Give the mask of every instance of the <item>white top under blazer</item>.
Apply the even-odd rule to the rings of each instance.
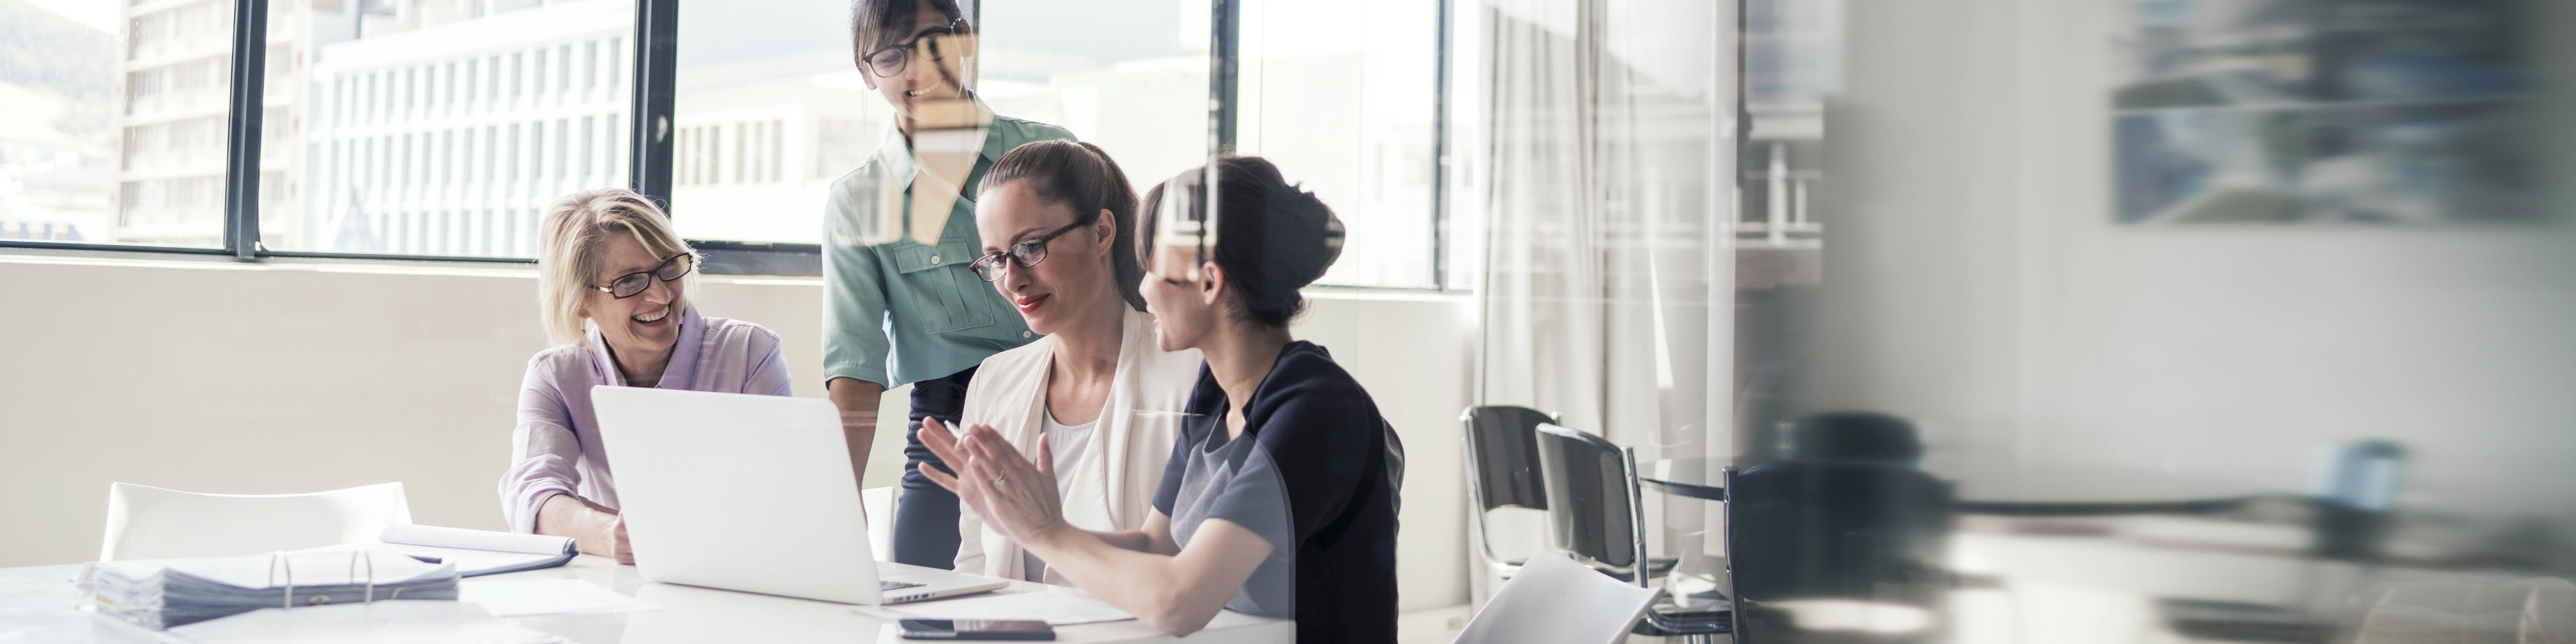
[[[1056,462],[1064,517],[1071,526],[1094,531],[1139,530],[1154,511],[1153,500],[1178,435],[1184,408],[1204,362],[1197,349],[1166,353],[1158,348],[1150,314],[1126,310],[1120,352],[1106,404],[1078,457]],[[1034,459],[1045,436],[1041,421],[1047,418],[1045,392],[1057,340],[1051,336],[984,359],[970,383],[958,428],[989,424],[1024,454]],[[995,530],[987,529],[970,508],[959,519],[961,542],[954,562],[957,571],[1025,580],[1023,550]],[[1046,573],[1047,583],[1070,585],[1051,570]]]

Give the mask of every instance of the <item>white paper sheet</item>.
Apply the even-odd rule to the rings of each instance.
[[[855,608],[854,611],[886,619],[915,618],[940,619],[1026,620],[1040,620],[1056,626],[1136,619],[1133,615],[1099,600],[1059,591],[1047,591],[981,595],[962,599]]]
[[[459,575],[469,576],[543,568],[569,559],[563,555],[545,555],[387,543],[383,544],[370,544],[372,548],[405,555],[432,557],[455,567]]]
[[[539,579],[535,580],[469,580],[459,583],[459,601],[477,604],[494,616],[508,617],[549,614],[610,613],[660,609],[655,605],[626,596],[589,582],[575,579]]]
[[[566,537],[514,533],[409,524],[395,524],[384,529],[377,544],[369,544],[365,547],[415,556],[436,558],[443,563],[452,564],[460,575],[473,576],[550,567],[569,561],[575,553],[573,540]]]
[[[290,609],[270,608],[170,629],[168,639],[199,644],[241,644],[325,641],[379,644],[444,644],[448,643],[531,644],[562,642],[562,638],[523,628],[500,620],[473,605],[450,601],[396,600],[371,603],[305,607]]]
[[[1575,562],[1564,555],[1544,548],[1532,554],[1517,574],[1499,589],[1454,641],[1469,644],[1614,644],[1625,639],[1631,626],[1640,619],[1661,591],[1621,582]]]
[[[378,539],[384,543],[547,555],[560,554],[572,549],[572,539],[567,537],[503,532],[410,524],[387,525]]]

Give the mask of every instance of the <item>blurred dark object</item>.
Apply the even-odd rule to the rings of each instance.
[[[2142,514],[2212,514],[2236,511],[2255,501],[2257,497],[2154,502],[1987,502],[1962,500],[1954,503],[1954,510],[1960,513],[1987,514],[2015,516],[2092,516]]]
[[[1634,453],[1599,437],[1548,423],[1536,428],[1537,453],[1557,545],[1577,561],[1613,577],[1651,588],[1655,576],[1669,572],[1678,560],[1649,557],[1646,545],[1641,486]],[[1713,642],[1715,634],[1731,632],[1733,611],[1681,608],[1661,603],[1649,612],[1633,633],[1652,636],[1680,637],[1686,642]]]
[[[1912,467],[1920,462],[1924,450],[1913,424],[1904,419],[1890,415],[1870,412],[1825,412],[1804,417],[1792,425],[1787,436],[1790,446],[1787,457],[1795,461],[1873,463]]]
[[[1768,601],[1835,598],[1936,608],[1948,576],[1939,568],[1951,516],[1951,487],[1914,467],[1923,450],[1911,422],[1880,413],[1835,412],[1807,416],[1790,427],[1788,458],[1751,467],[1736,476],[1729,494],[1734,589],[1748,607],[1741,619],[1749,631],[1761,624],[1786,624],[1789,620],[1767,618],[1755,605]]]
[[[2403,483],[2404,449],[2394,442],[2373,440],[2353,443],[2329,451],[2314,486],[2316,553],[2323,558],[2355,560],[2377,558],[2388,536],[2397,505],[2396,496]]]
[[[2280,607],[2230,602],[2166,599],[2159,602],[2164,617],[2176,632],[2190,639],[2236,642],[2278,642],[2296,644],[2323,644],[2332,640],[2336,631],[2335,624],[2316,620],[2297,610]]]
[[[1497,508],[1512,507],[1544,511],[1549,508],[1537,459],[1537,426],[1556,422],[1555,416],[1520,406],[1477,406],[1466,409],[1462,416],[1470,480],[1468,491],[1476,520],[1471,524],[1479,558],[1487,567],[1507,580],[1517,573],[1523,553],[1500,554],[1493,551],[1487,536],[1486,513]]]

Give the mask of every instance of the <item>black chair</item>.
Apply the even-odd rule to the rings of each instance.
[[[1467,408],[1461,418],[1464,428],[1465,453],[1470,474],[1469,497],[1476,518],[1470,525],[1480,561],[1507,581],[1517,573],[1523,561],[1497,556],[1487,538],[1486,514],[1497,508],[1512,507],[1543,511],[1549,509],[1536,456],[1536,427],[1557,421],[1554,416],[1536,410],[1513,406],[1477,406]]]
[[[1667,570],[1673,565],[1647,556],[1641,487],[1634,452],[1597,437],[1550,423],[1539,427],[1536,436],[1538,456],[1557,545],[1577,560],[1614,577],[1650,588],[1659,567]],[[1661,610],[1649,611],[1633,632],[1643,635],[1677,637],[1687,642],[1713,643],[1716,635],[1733,631],[1733,610]]]
[[[1923,450],[1910,423],[1892,416],[1864,413],[1830,413],[1806,417],[1791,427],[1791,448],[1785,459],[1756,465],[1737,473],[1727,487],[1730,561],[1734,595],[1748,610],[1737,615],[1739,638],[1747,631],[1768,631],[1775,618],[1760,607],[1765,602],[1793,599],[1837,598],[1935,607],[1948,581],[1939,564],[1952,510],[1951,486],[1914,467]]]

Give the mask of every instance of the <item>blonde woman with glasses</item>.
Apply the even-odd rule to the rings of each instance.
[[[701,316],[687,299],[698,257],[672,230],[665,215],[645,197],[624,188],[574,193],[551,206],[541,222],[538,257],[540,318],[556,345],[531,358],[520,393],[511,465],[499,481],[499,495],[514,531],[575,537],[582,552],[633,562],[590,397],[592,386],[607,385],[787,396],[792,393],[777,334],[751,322]]]

